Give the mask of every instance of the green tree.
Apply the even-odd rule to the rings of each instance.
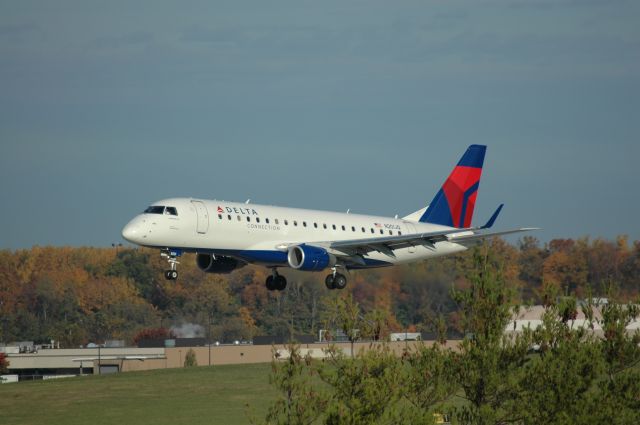
[[[415,350],[405,351],[402,357],[402,379],[403,385],[402,394],[407,403],[402,404],[398,414],[398,422],[410,424],[421,423],[432,423],[436,412],[441,413],[447,409],[447,402],[458,389],[457,385],[453,379],[451,372],[454,368],[452,353],[439,344],[435,344],[430,347],[419,345]]]
[[[355,358],[345,356],[343,351],[334,345],[327,352],[329,356],[328,360],[318,368],[319,375],[323,382],[328,385],[330,394],[324,413],[323,421],[327,424],[367,425],[372,424],[394,423],[399,420],[398,405],[404,385],[401,372],[401,362],[386,344],[369,347],[368,351],[361,350]]]
[[[278,392],[278,398],[269,408],[266,418],[266,423],[271,424],[296,425],[311,425],[322,415],[327,403],[325,394],[317,390],[317,382],[314,382],[315,369],[311,365],[311,359],[307,356],[302,356],[298,345],[291,344],[287,346],[288,358],[280,359],[275,349],[273,350],[274,358],[272,362],[272,372],[270,376],[270,382]]]
[[[533,347],[538,347],[537,351],[529,356],[530,360],[522,370],[518,384],[518,390],[515,395],[515,401],[512,405],[522,424],[567,424],[598,423],[592,421],[594,410],[597,406],[595,388],[595,383],[604,370],[598,342],[588,330],[583,328],[572,329],[571,322],[575,305],[575,301],[565,298],[547,307],[543,317],[543,324],[532,332]]]
[[[484,249],[474,248],[473,253],[475,268],[470,277],[471,287],[467,290],[453,290],[453,297],[459,306],[466,335],[460,346],[459,352],[450,352],[454,363],[453,378],[462,391],[465,403],[456,406],[452,411],[461,423],[471,423],[480,425],[504,423],[516,421],[512,406],[523,365],[527,362],[527,351],[529,347],[528,333],[514,337],[506,336],[504,332],[512,314],[514,291],[508,287],[502,276],[494,258]]]

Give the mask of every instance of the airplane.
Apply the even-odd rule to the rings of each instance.
[[[266,289],[283,291],[287,284],[286,278],[278,273],[278,269],[287,267],[310,272],[329,270],[325,282],[327,289],[344,289],[348,282],[342,271],[391,266],[460,252],[490,237],[534,230],[538,228],[520,228],[496,232],[484,232],[492,227],[504,205],[499,206],[484,225],[477,227],[471,226],[486,149],[485,145],[470,145],[429,205],[400,219],[376,216],[281,207],[190,198],[171,198],[152,203],[143,213],[136,216],[122,230],[122,237],[131,243],[150,248],[158,248],[169,263],[169,269],[165,271],[165,279],[177,280],[179,257],[186,252],[195,253],[197,266],[204,272],[227,274],[250,263],[265,266],[273,271],[266,281]]]

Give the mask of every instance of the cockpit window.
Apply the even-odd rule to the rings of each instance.
[[[176,216],[178,215],[177,210],[175,207],[166,207],[165,212],[165,214]]]
[[[151,214],[163,214],[165,207],[163,206],[149,206],[144,212],[144,213]]]

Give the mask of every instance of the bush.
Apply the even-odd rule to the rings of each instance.
[[[8,371],[9,362],[5,353],[0,353],[0,373],[7,373]]]
[[[185,357],[184,366],[185,367],[193,367],[198,366],[195,352],[191,347],[187,352]]]

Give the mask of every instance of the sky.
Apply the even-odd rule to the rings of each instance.
[[[499,203],[506,203],[495,229],[529,226],[544,228],[534,235],[544,242],[554,238],[602,237],[611,239],[623,233],[640,240],[640,198],[638,194],[640,141],[640,2],[634,0],[388,1],[367,0],[289,1],[0,1],[0,249],[19,249],[37,245],[107,246],[123,242],[120,233],[126,222],[154,201],[176,195],[297,207],[385,215],[406,215],[428,204],[469,144],[486,144],[488,148],[473,224],[483,224]]]

